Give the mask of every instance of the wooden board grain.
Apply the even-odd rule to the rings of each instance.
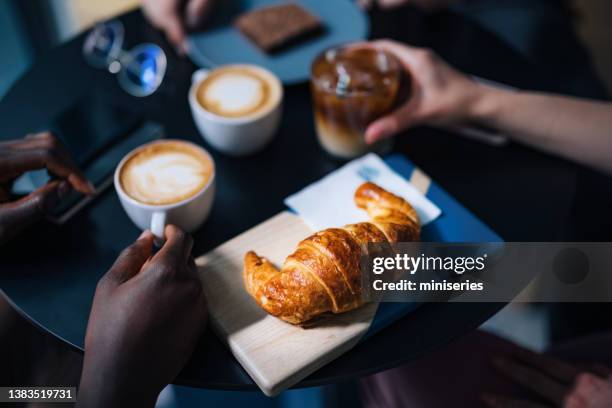
[[[351,312],[327,317],[317,324],[307,329],[291,325],[269,315],[260,308],[244,289],[242,275],[244,253],[254,249],[259,255],[264,256],[280,267],[287,256],[294,251],[298,242],[312,233],[299,217],[288,212],[283,212],[222,245],[196,260],[207,298],[212,327],[220,338],[227,344],[234,356],[266,395],[273,396],[288,388],[353,347],[368,330],[378,305],[370,304]]]

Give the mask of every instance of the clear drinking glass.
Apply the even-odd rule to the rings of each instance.
[[[371,151],[385,153],[392,149],[393,139],[387,139],[372,145],[366,145],[364,138],[365,130],[370,123],[393,110],[399,95],[402,78],[402,71],[399,63],[394,56],[374,46],[361,44],[350,44],[326,50],[314,60],[311,70],[311,88],[314,107],[314,116],[319,142],[326,151],[339,158],[350,159]]]

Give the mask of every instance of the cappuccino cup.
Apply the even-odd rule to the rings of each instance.
[[[189,93],[189,103],[194,121],[203,138],[214,148],[229,155],[242,156],[254,153],[262,149],[272,140],[278,129],[282,113],[283,88],[278,78],[270,71],[254,65],[239,64],[223,66],[212,70],[200,69],[193,74],[191,87]]]
[[[163,240],[165,225],[173,224],[188,232],[192,232],[202,225],[210,213],[215,193],[215,172],[214,161],[208,152],[195,144],[178,140],[167,139],[142,145],[126,155],[116,169],[114,176],[114,185],[121,203],[129,217],[141,230],[150,229],[157,238]]]

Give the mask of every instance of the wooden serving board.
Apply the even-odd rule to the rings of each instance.
[[[286,257],[294,251],[299,241],[313,233],[298,216],[288,212],[283,212],[247,231],[196,260],[207,298],[212,327],[220,338],[226,343],[237,360],[266,395],[273,396],[292,386],[316,370],[352,348],[369,329],[377,308],[377,304],[369,304],[351,312],[327,317],[313,327],[304,328],[285,323],[262,310],[244,289],[242,275],[244,254],[253,249],[261,256],[265,256],[278,267],[282,266]]]

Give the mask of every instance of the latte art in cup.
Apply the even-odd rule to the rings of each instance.
[[[212,70],[201,69],[192,73],[192,84],[189,90],[188,99],[195,125],[208,144],[221,152],[235,156],[242,156],[254,153],[264,148],[275,135],[280,124],[282,112],[283,87],[278,78],[271,72],[257,65],[237,64],[218,67]]]
[[[180,202],[194,196],[206,186],[214,171],[213,166],[209,158],[198,149],[194,148],[190,144],[177,141],[170,141],[151,144],[140,150],[127,160],[121,169],[119,176],[121,186],[127,195],[141,203],[151,205],[166,205]]]
[[[215,70],[202,82],[197,90],[197,99],[199,103],[206,111],[219,116],[230,118],[237,118],[248,117],[269,111],[277,104],[280,94],[276,81],[272,78],[268,78],[267,73],[245,66],[232,66]]]

